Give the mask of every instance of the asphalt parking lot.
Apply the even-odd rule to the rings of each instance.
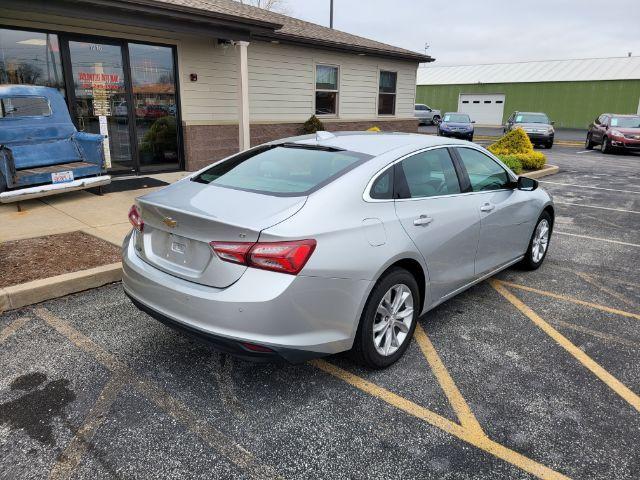
[[[541,185],[553,194],[556,204],[556,223],[547,260],[537,272],[508,269],[423,316],[406,356],[388,370],[372,372],[358,367],[343,355],[296,366],[251,364],[221,355],[170,330],[136,310],[116,284],[0,316],[0,478],[352,478],[522,479],[527,478],[640,479],[640,188],[640,155],[607,155],[574,147],[556,147],[547,153],[550,163],[561,166],[561,173],[542,179]]]

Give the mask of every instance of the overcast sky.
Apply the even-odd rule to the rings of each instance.
[[[538,60],[624,56],[630,51],[640,56],[640,0],[526,0],[334,0],[334,26],[338,29],[416,51],[424,51],[425,42],[430,46],[426,52],[437,60],[436,65],[451,65]],[[329,0],[285,0],[291,16],[329,26]]]

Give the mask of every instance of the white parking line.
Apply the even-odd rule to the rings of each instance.
[[[579,204],[575,203],[563,202],[554,201],[554,204],[574,206],[582,207],[587,208],[600,209],[604,210],[621,212],[628,213],[640,214],[640,211],[636,211],[623,209],[606,207],[590,205]]]
[[[611,243],[640,248],[640,244],[637,244],[615,240],[608,239],[583,235],[569,233],[556,231],[554,230],[554,234],[564,235],[569,236],[588,239],[590,240],[601,241]]]
[[[593,153],[596,151],[594,150],[584,150],[582,151],[575,152],[578,154],[587,153]]]
[[[631,193],[640,194],[640,191],[615,189],[601,187],[581,185],[547,181],[539,180],[539,183],[551,184],[555,185],[582,188],[610,191],[625,193]]]

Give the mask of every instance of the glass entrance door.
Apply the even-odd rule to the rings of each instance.
[[[131,137],[127,84],[122,48],[121,44],[98,43],[89,41],[75,41],[69,40],[68,45],[72,80],[71,112],[75,115],[79,130],[106,135],[109,139],[103,143],[107,169],[111,171],[136,171],[136,165],[134,161]]]
[[[142,44],[128,43],[129,60],[131,67],[131,80],[133,97],[138,161],[141,171],[176,169],[179,162],[176,83],[174,76],[174,62],[173,51],[170,47]]]

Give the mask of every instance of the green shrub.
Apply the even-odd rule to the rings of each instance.
[[[510,154],[527,153],[533,150],[533,146],[526,132],[521,128],[516,128],[506,134],[497,141],[488,147],[489,151],[497,155],[500,154]]]
[[[320,119],[313,115],[304,123],[303,128],[304,133],[309,134],[315,133],[319,131],[324,131],[324,126]]]
[[[542,168],[546,163],[546,157],[543,153],[535,151],[526,133],[520,128],[516,128],[502,137],[496,142],[488,147],[488,150],[498,157],[518,175],[523,170],[537,170]],[[519,167],[520,171],[515,170]]]
[[[520,174],[522,171],[522,165],[519,159],[516,155],[497,155],[500,160],[516,174]]]

